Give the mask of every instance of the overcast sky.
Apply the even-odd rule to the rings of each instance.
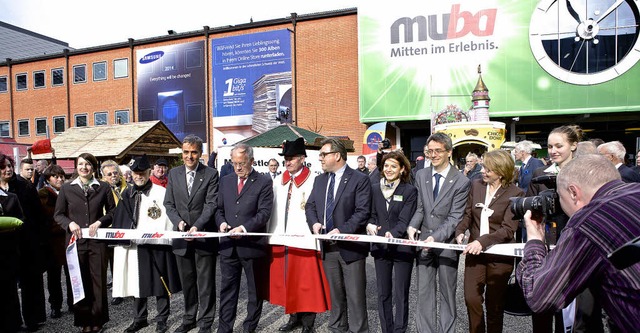
[[[217,1],[211,0],[154,0],[150,1],[140,0],[117,0],[103,1],[81,0],[0,0],[0,21],[14,25],[67,43],[74,48],[82,48],[126,41],[130,38],[138,39],[166,35],[168,30],[183,32],[201,30],[203,26],[216,27],[248,23],[252,17],[254,22],[289,17],[291,13],[305,14],[357,7],[358,0],[278,0],[270,1],[248,0]]]

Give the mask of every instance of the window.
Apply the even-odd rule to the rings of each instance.
[[[10,137],[10,124],[7,120],[7,122],[0,122],[0,137]]]
[[[126,59],[118,59],[114,60],[114,78],[123,78],[128,77],[128,59],[124,58]]]
[[[40,135],[39,136],[43,135],[47,135],[48,130],[47,125],[47,119],[45,118],[37,118],[36,120],[35,118],[36,130],[36,135]]]
[[[35,89],[40,88],[44,88],[45,86],[45,72],[43,71],[36,71],[34,72],[33,73],[34,87]]]
[[[16,74],[16,90],[20,91],[23,90],[27,90],[28,86],[27,85],[27,74],[25,73],[19,73],[21,74]]]
[[[96,126],[107,125],[108,121],[108,113],[106,112],[96,112],[94,115],[94,126]]]
[[[87,115],[85,114],[81,115],[75,115],[75,127],[86,127],[87,125]]]
[[[53,86],[59,86],[64,84],[64,72],[62,68],[51,69],[52,85]]]
[[[61,133],[65,131],[66,123],[66,118],[63,116],[59,116],[57,117],[53,117],[53,129],[54,133]]]
[[[29,120],[19,120],[18,123],[18,135],[21,136],[29,136]]]
[[[77,65],[73,66],[74,82],[75,83],[85,83],[86,81],[86,65],[82,64],[84,65]]]
[[[0,76],[0,92],[6,92],[8,91],[8,87],[7,76]]]
[[[93,63],[93,81],[103,81],[107,79],[107,66],[106,62],[96,62],[98,63]]]
[[[186,106],[187,122],[188,123],[204,123],[203,108],[203,104],[190,104]]]
[[[115,111],[115,123],[118,124],[125,124],[129,123],[129,111],[127,110],[117,110],[119,111]]]

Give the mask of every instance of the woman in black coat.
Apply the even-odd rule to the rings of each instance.
[[[367,234],[372,235],[378,235],[390,238],[407,238],[406,229],[416,209],[418,193],[416,187],[410,184],[411,178],[411,168],[409,162],[402,152],[392,151],[382,158],[382,176],[378,182],[372,182],[372,213],[367,228]],[[415,248],[408,246],[398,245],[372,244],[371,253],[375,260],[375,264],[378,295],[378,310],[381,324],[382,332],[405,332],[408,324],[408,305],[411,276],[415,254]],[[396,315],[394,320],[392,301],[395,292],[395,299]]]
[[[97,169],[98,163],[95,157],[88,153],[83,153],[78,157],[76,171],[78,175],[72,182],[62,185],[58,195],[54,216],[55,221],[67,232],[67,242],[72,235],[76,237],[78,256],[85,296],[83,300],[74,305],[74,325],[82,327],[82,332],[101,332],[104,324],[109,321],[107,297],[107,264],[106,245],[103,241],[82,238],[82,228],[89,228],[89,235],[94,236],[98,228],[108,227],[112,221],[111,211],[115,208],[115,204],[110,185],[97,179],[94,174]]]
[[[14,228],[0,230],[0,266],[2,269],[0,272],[0,295],[2,295],[2,301],[0,301],[0,332],[5,332],[9,333],[18,332],[22,323],[17,287],[19,263],[19,230]],[[19,202],[18,197],[14,194],[0,188],[0,216],[5,217],[15,217],[20,219],[24,219],[23,212]],[[6,155],[0,153],[0,172],[4,178],[9,172],[13,175],[13,161]]]

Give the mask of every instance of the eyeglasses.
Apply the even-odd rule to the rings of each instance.
[[[449,150],[436,149],[434,150],[428,150],[425,152],[429,155],[441,155],[447,152]]]
[[[327,155],[331,154],[338,153],[337,151],[330,151],[328,152],[321,152],[319,153],[319,157],[324,159]]]
[[[109,177],[113,176],[117,176],[120,174],[117,172],[110,172],[105,175]]]

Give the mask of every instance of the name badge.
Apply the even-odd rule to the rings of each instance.
[[[393,197],[393,201],[402,202],[403,200],[403,196],[401,195],[394,195]]]

